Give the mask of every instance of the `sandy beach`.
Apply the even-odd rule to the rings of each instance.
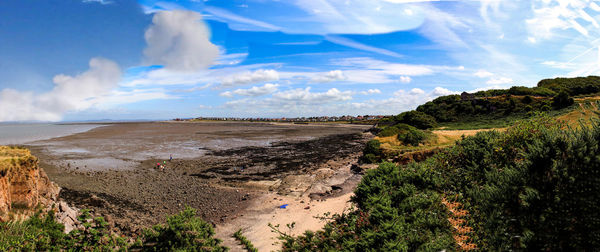
[[[40,160],[49,177],[63,188],[60,197],[80,208],[90,208],[97,214],[106,216],[116,232],[139,234],[142,229],[164,221],[166,215],[174,214],[189,206],[198,209],[199,215],[216,226],[217,234],[235,250],[236,243],[228,238],[239,228],[261,250],[276,250],[275,237],[267,223],[279,224],[298,223],[294,231],[300,233],[307,229],[317,230],[323,223],[312,217],[327,212],[341,212],[348,206],[347,202],[354,187],[360,179],[356,164],[366,141],[373,136],[364,132],[370,126],[337,124],[311,125],[226,122],[205,122],[185,123],[163,122],[111,124],[73,135],[34,142],[27,145]],[[155,168],[157,162],[166,162],[164,171]],[[277,207],[284,204],[289,204],[285,210]],[[170,154],[174,159],[169,162]]]

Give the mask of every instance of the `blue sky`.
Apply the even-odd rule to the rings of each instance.
[[[533,86],[541,79],[562,76],[579,76],[596,75],[600,69],[600,2],[593,0],[556,0],[522,1],[477,0],[465,1],[388,0],[292,0],[288,1],[244,0],[231,1],[213,0],[163,1],[147,0],[131,1],[109,0],[0,1],[0,121],[46,121],[112,119],[165,119],[179,117],[214,116],[261,117],[379,114],[395,114],[411,109],[438,96],[467,91],[509,87],[514,85]]]

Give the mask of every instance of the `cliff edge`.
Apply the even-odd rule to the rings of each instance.
[[[60,189],[56,184],[50,181],[46,174],[38,165],[38,159],[32,155],[28,149],[16,147],[0,146],[0,221],[5,221],[25,218],[36,211],[38,206],[47,209],[52,207],[57,199]]]

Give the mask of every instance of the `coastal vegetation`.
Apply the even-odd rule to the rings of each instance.
[[[282,235],[283,251],[336,250],[362,250],[372,248],[387,250],[414,251],[468,250],[472,249],[493,250],[592,250],[600,245],[600,205],[596,204],[600,198],[598,191],[600,187],[600,125],[598,121],[576,128],[567,127],[555,119],[543,116],[520,122],[503,132],[495,131],[485,131],[459,141],[453,146],[422,162],[400,165],[384,162],[376,169],[368,171],[355,191],[352,201],[357,208],[340,215],[335,215],[323,229],[316,232],[309,231],[297,237]]]
[[[379,122],[375,131],[378,135],[366,145],[362,162],[380,163],[379,168],[368,171],[355,191],[352,201],[356,208],[339,215],[334,215],[321,231],[307,231],[300,236],[280,235],[284,251],[339,250],[364,250],[372,248],[400,251],[485,250],[593,250],[600,245],[600,205],[596,204],[600,199],[600,148],[600,126],[597,94],[600,90],[600,77],[591,76],[584,78],[559,78],[540,81],[536,88],[514,87],[503,90],[490,90],[469,94],[443,96],[421,105],[416,109]],[[405,132],[433,132],[431,138],[441,137],[448,129],[477,129],[475,136],[463,136],[451,145],[440,139],[412,143],[406,139]],[[414,150],[418,145],[421,150],[443,147],[422,162],[403,164],[384,162],[395,155]]]
[[[113,233],[107,228],[108,224],[102,217],[93,217],[88,210],[83,210],[78,218],[83,224],[84,229],[76,229],[65,235],[63,224],[56,222],[53,211],[43,215],[39,213],[24,221],[0,222],[0,251],[122,251],[133,250],[156,251],[228,251],[226,247],[222,246],[219,239],[214,238],[214,230],[211,225],[196,216],[195,210],[189,207],[180,213],[167,218],[166,224],[158,225],[146,230],[134,243],[129,243],[127,239]]]
[[[497,89],[452,95],[442,96],[419,106],[415,110],[404,112],[394,116],[379,120],[376,127],[373,131],[376,135],[375,141],[379,142],[379,148],[371,148],[377,144],[373,143],[366,149],[362,161],[368,163],[373,163],[384,160],[393,160],[407,153],[418,151],[433,153],[435,149],[444,148],[452,145],[459,138],[452,137],[439,130],[486,130],[506,128],[518,122],[542,113],[552,117],[570,116],[573,118],[562,118],[568,121],[582,115],[589,103],[593,106],[587,112],[598,110],[596,104],[600,99],[597,95],[600,89],[600,77],[590,76],[591,77],[546,79],[539,82],[537,86],[532,88],[519,86],[512,87],[508,89]],[[463,132],[471,135],[475,132]],[[589,114],[582,117],[589,118]]]

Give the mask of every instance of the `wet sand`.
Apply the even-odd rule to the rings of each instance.
[[[194,123],[149,122],[145,123],[119,123],[93,129],[84,133],[31,143],[27,145],[40,160],[49,177],[63,188],[61,197],[79,208],[90,208],[98,214],[106,216],[116,232],[139,234],[141,229],[164,221],[166,215],[176,213],[188,206],[198,209],[199,215],[227,232],[222,226],[228,225],[241,216],[252,217],[247,207],[260,205],[263,199],[276,195],[306,200],[332,198],[347,195],[357,180],[351,169],[370,135],[361,133],[370,126],[358,125],[308,125],[226,122],[198,122]],[[168,160],[171,153],[175,159],[168,162],[164,171],[155,169],[155,163]],[[266,208],[261,214],[269,213]]]

